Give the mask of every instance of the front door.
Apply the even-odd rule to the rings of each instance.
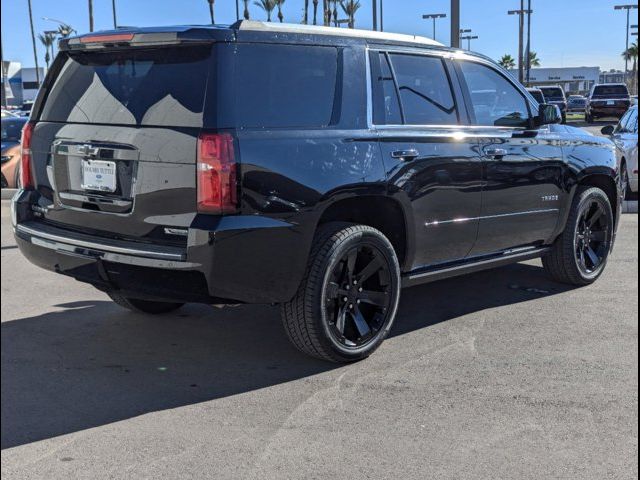
[[[458,61],[459,72],[476,129],[478,149],[484,163],[482,207],[479,223],[478,237],[471,254],[475,256],[495,253],[509,249],[537,246],[550,240],[557,228],[560,212],[560,206],[566,203],[566,192],[563,186],[566,168],[558,141],[559,137],[553,130],[554,126],[545,126],[532,130],[532,111],[534,107],[510,79],[488,64],[470,61]]]

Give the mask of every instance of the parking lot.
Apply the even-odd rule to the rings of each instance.
[[[7,200],[2,200],[2,469],[7,478],[220,478],[264,478],[613,479],[637,478],[638,308],[638,215],[624,215],[615,252],[603,277],[593,286],[576,289],[548,280],[538,260],[405,290],[392,336],[370,359],[346,367],[313,360],[295,351],[284,336],[276,306],[245,306],[222,310],[191,304],[177,313],[153,318],[124,311],[93,287],[38,269],[21,257],[12,238]]]

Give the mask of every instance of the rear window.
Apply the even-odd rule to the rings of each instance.
[[[338,58],[337,48],[330,47],[253,44],[240,44],[238,48],[236,76],[236,110],[238,126],[250,128],[305,127],[327,127],[331,122],[334,104]]]
[[[545,99],[543,95],[540,91],[531,91],[529,92],[538,103],[541,104],[545,103]]]
[[[564,96],[562,89],[561,89],[557,87],[550,87],[552,88],[547,88],[541,89],[546,99],[547,98],[563,98]]]
[[[603,85],[601,86],[596,86],[594,89],[593,96],[598,96],[602,97],[607,96],[612,96],[616,97],[625,96],[625,97],[629,95],[628,91],[626,86],[622,85]]]
[[[43,121],[154,126],[201,127],[211,51],[211,46],[176,47],[146,50],[132,48],[120,51],[72,53],[66,60],[49,92],[40,117]]]

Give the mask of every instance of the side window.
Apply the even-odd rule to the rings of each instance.
[[[405,54],[390,54],[391,58],[406,124],[415,125],[453,125],[458,123],[458,118],[449,80],[442,58]]]
[[[628,110],[623,116],[618,123],[615,128],[615,133],[622,133],[630,131],[631,124],[632,120],[632,110]]]
[[[529,111],[527,101],[517,88],[507,79],[496,71],[482,64],[472,62],[460,61],[460,66],[470,95],[475,117],[475,124],[485,126],[520,127],[529,127]]]
[[[631,133],[637,134],[638,132],[638,111],[636,108],[634,111],[633,125],[632,123],[631,129]]]
[[[374,87],[378,90],[374,107],[374,123],[380,125],[399,125],[403,123],[401,111],[394,80],[388,61],[386,54],[382,53],[378,53],[379,67],[374,68],[372,73],[373,75]]]

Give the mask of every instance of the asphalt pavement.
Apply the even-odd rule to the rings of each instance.
[[[275,306],[245,306],[223,310],[192,304],[176,313],[153,318],[125,311],[88,285],[34,267],[21,256],[12,238],[7,200],[1,201],[2,372],[2,474],[5,479],[204,479],[635,479],[638,475],[638,215],[623,215],[618,243],[603,277],[591,287],[575,288],[550,281],[537,260],[405,290],[392,335],[372,357],[355,365],[338,366],[307,358],[288,344]]]

